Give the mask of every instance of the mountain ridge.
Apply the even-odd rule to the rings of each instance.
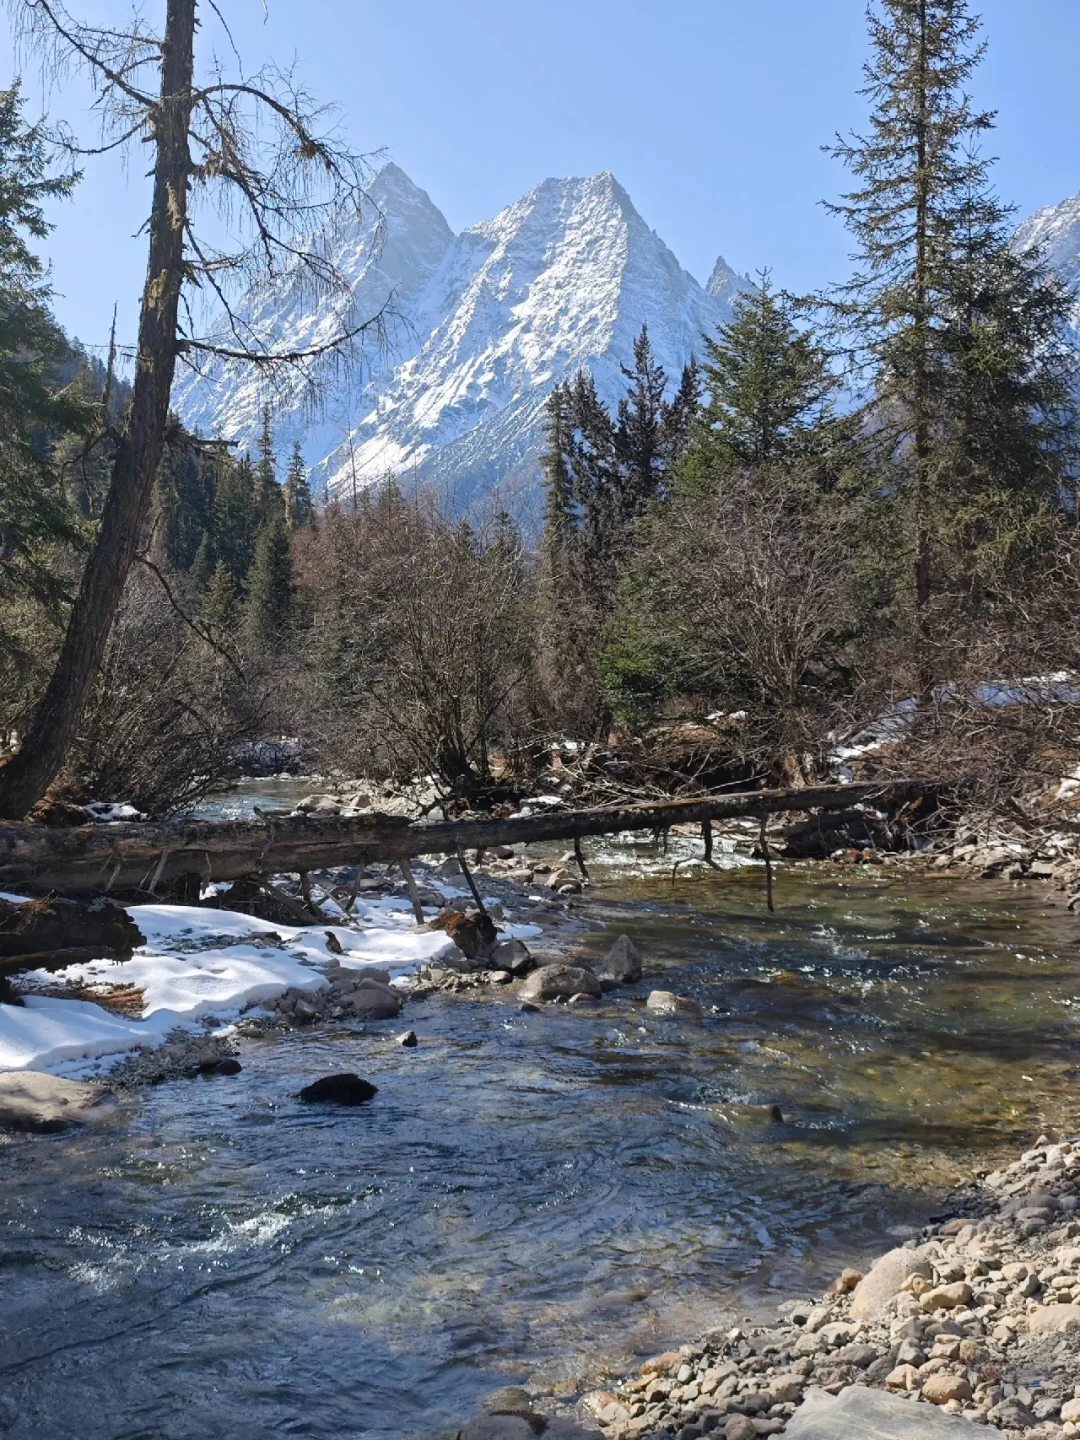
[[[732,298],[749,283],[719,259],[707,288],[701,286],[640,216],[628,194],[611,173],[543,181],[497,214],[455,236],[436,205],[399,167],[390,163],[374,178],[368,220],[344,226],[326,247],[351,283],[354,312],[361,317],[385,311],[387,344],[335,379],[313,423],[300,382],[287,375],[272,398],[282,438],[304,435],[306,459],[330,495],[366,487],[390,472],[440,487],[454,510],[467,511],[497,492],[500,505],[520,513],[538,511],[544,404],[554,384],[582,367],[591,370],[601,395],[612,404],[622,391],[635,337],[647,323],[656,357],[676,384],[683,365],[701,349],[701,337],[730,318]],[[238,362],[214,361],[201,376],[186,376],[177,386],[173,403],[187,425],[241,442],[256,437],[266,384]],[[333,307],[310,308],[294,277],[286,276],[247,295],[239,308],[244,324],[275,348],[292,350],[319,342],[342,317]]]

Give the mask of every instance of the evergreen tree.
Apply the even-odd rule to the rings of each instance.
[[[622,470],[622,511],[627,521],[641,513],[660,491],[666,472],[664,438],[666,412],[665,397],[667,378],[665,371],[653,358],[647,328],[644,324],[634,344],[634,365],[620,367],[629,384],[626,396],[618,402],[617,413],[616,449]]]
[[[576,530],[571,451],[572,441],[571,396],[569,383],[561,382],[555,386],[547,402],[545,431],[546,449],[541,461],[545,499],[544,526],[544,551],[553,565],[560,566]]]
[[[688,475],[705,481],[734,468],[756,468],[802,459],[820,435],[837,382],[830,372],[827,354],[811,335],[796,325],[794,302],[774,290],[768,272],[763,272],[756,287],[735,297],[732,320],[714,337],[705,337],[706,361],[702,368],[708,399],[699,412],[685,468]]]
[[[55,383],[56,369],[69,355],[65,340],[47,310],[50,292],[41,260],[31,251],[29,240],[45,238],[51,228],[45,218],[45,203],[69,195],[75,179],[48,176],[49,153],[42,125],[26,126],[19,86],[0,91],[0,601],[25,598],[56,608],[66,597],[66,586],[53,561],[57,541],[80,542],[79,518],[68,504],[52,461],[51,438],[64,431],[86,431],[92,413],[74,390]],[[0,658],[14,659],[24,648],[14,632],[0,622]]]
[[[283,499],[281,489],[277,482],[277,465],[274,445],[271,407],[267,404],[262,408],[260,436],[258,450],[259,457],[255,469],[256,491],[256,503],[262,524],[283,510]]]
[[[853,371],[873,378],[872,427],[888,469],[882,484],[905,504],[919,662],[924,692],[933,685],[937,631],[929,609],[934,591],[948,592],[958,567],[969,572],[968,593],[975,552],[971,530],[956,519],[974,503],[985,523],[979,546],[1009,539],[1038,526],[1049,497],[1073,465],[1076,425],[1063,382],[1069,364],[1059,340],[1067,298],[1043,273],[1037,259],[1010,254],[1009,212],[993,195],[979,141],[992,127],[993,116],[974,107],[966,87],[985,50],[967,0],[879,0],[869,14],[871,50],[864,91],[872,106],[868,134],[838,142],[834,152],[852,171],[857,185],[834,210],[844,218],[858,245],[858,272],[830,300],[833,317],[847,334]],[[896,551],[903,538],[891,533],[882,543]]]
[[[673,401],[667,402],[668,376],[654,359],[645,324],[634,344],[634,366],[621,368],[629,384],[627,394],[618,404],[615,445],[620,468],[620,512],[625,523],[639,517],[650,503],[669,494],[672,473],[688,438],[691,420],[701,400],[698,368],[693,361],[684,369],[679,389]]]
[[[219,563],[216,557],[212,540],[208,530],[204,530],[196,554],[189,571],[192,584],[197,594],[201,596],[207,592],[218,567]],[[228,574],[227,570],[223,573]]]
[[[314,518],[314,509],[300,442],[294,442],[284,489],[285,520],[287,529],[291,531],[311,524]]]
[[[247,643],[254,650],[268,655],[281,640],[287,630],[292,604],[293,582],[289,539],[283,518],[275,516],[263,526],[259,533],[252,562],[247,579],[247,594],[244,609],[244,632]]]
[[[163,518],[161,529],[164,555],[169,564],[178,571],[189,571],[194,564],[203,538],[212,526],[215,488],[215,467],[189,443],[184,443],[187,437],[181,433],[167,446],[157,480],[157,505]]]
[[[207,587],[203,593],[199,609],[200,617],[212,632],[228,634],[235,630],[237,621],[238,603],[232,578],[224,562],[219,560],[214,569]]]
[[[257,502],[255,479],[250,459],[245,456],[239,460],[223,459],[215,494],[212,537],[216,554],[231,578],[236,596],[241,594],[252,562],[259,523],[259,508]]]

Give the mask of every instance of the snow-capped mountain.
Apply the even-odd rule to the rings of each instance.
[[[383,168],[372,187],[373,216],[333,241],[334,260],[352,283],[355,314],[372,315],[389,302],[390,323],[384,348],[368,347],[363,365],[333,380],[318,425],[306,427],[305,454],[332,494],[367,485],[390,473],[440,486],[452,507],[462,512],[497,489],[501,505],[523,513],[538,510],[544,403],[554,384],[583,367],[591,371],[602,396],[613,403],[626,388],[620,366],[631,361],[633,341],[646,322],[656,357],[675,382],[701,337],[729,319],[731,297],[748,283],[719,260],[706,291],[639,216],[625,190],[607,173],[583,179],[547,180],[493,218],[454,236],[436,206],[396,165]],[[234,361],[180,381],[173,401],[186,424],[242,442],[254,438],[265,393],[258,376]],[[279,351],[309,348],[338,321],[332,310],[313,308],[299,283],[287,277],[250,295],[242,310],[244,321]],[[286,388],[273,398],[280,433],[295,434],[305,422],[303,390]]]
[[[1041,247],[1049,269],[1069,287],[1080,290],[1080,194],[1057,205],[1043,208],[1021,224],[1016,233],[1015,241],[1021,250],[1037,245]],[[1080,295],[1072,310],[1071,321],[1075,339],[1080,345]]]

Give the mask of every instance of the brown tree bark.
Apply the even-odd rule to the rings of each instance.
[[[674,801],[546,813],[524,817],[453,822],[413,823],[399,816],[368,815],[351,818],[282,815],[248,822],[181,820],[158,823],[119,823],[64,829],[23,822],[0,823],[0,889],[79,892],[106,891],[152,893],[184,876],[197,875],[204,881],[236,879],[251,874],[297,873],[331,866],[375,862],[398,862],[422,855],[453,854],[508,845],[671,828],[676,825],[793,812],[842,809],[858,803],[905,803],[940,790],[936,783],[903,780],[736,793]]]
[[[177,352],[177,316],[183,273],[185,227],[191,163],[188,138],[192,107],[193,58],[197,0],[168,0],[160,73],[160,96],[150,115],[156,152],[147,275],[141,303],[138,345],[130,417],[117,449],[101,525],[86,564],[55,669],[18,753],[0,768],[0,817],[14,818],[26,814],[57,776],[76,733],[101,661],[148,513],[156,473],[162,454]]]

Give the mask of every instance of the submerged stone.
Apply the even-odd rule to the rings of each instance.
[[[115,1106],[115,1096],[102,1086],[68,1080],[45,1073],[30,1071],[0,1072],[0,1126],[41,1133],[53,1133],[77,1126],[94,1123],[106,1118]]]
[[[377,1087],[352,1072],[320,1078],[300,1091],[298,1099],[311,1103],[329,1103],[350,1106],[357,1106],[373,1098],[377,1091]]]

